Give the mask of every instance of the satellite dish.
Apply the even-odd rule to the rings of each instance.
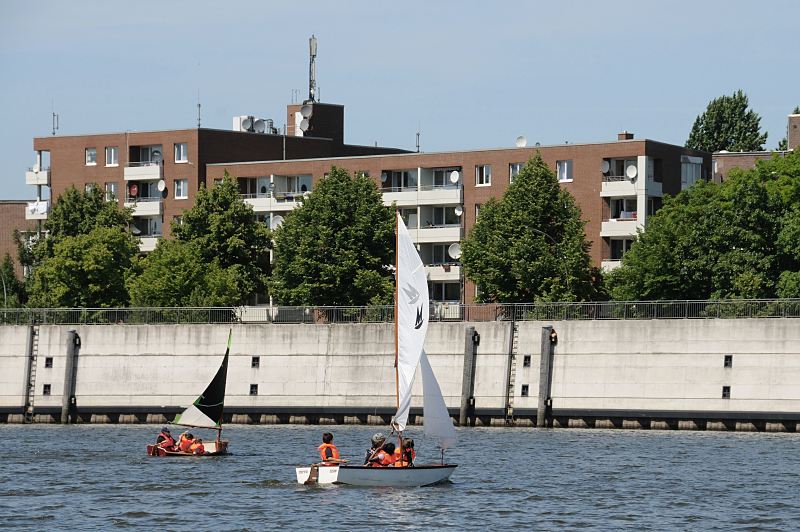
[[[311,105],[307,104],[301,106],[300,111],[301,116],[304,118],[309,118],[312,114],[313,109]]]
[[[638,172],[637,167],[634,165],[629,165],[626,169],[626,176],[632,181],[636,179]]]
[[[270,224],[270,229],[275,230],[279,228],[282,224],[284,222],[284,218],[280,215],[276,215],[272,217]]]
[[[459,243],[452,243],[448,248],[448,255],[452,258],[458,260],[461,256],[461,248]]]
[[[157,186],[158,191],[162,192],[165,190],[166,186],[165,179],[164,181],[163,179],[158,181]]]
[[[452,184],[455,184],[459,182],[460,176],[459,172],[457,170],[453,170],[449,175],[449,179]]]
[[[299,126],[301,131],[306,132],[309,128],[309,121],[307,118],[303,118]]]
[[[254,122],[253,117],[248,117],[244,119],[243,119],[241,124],[243,129],[247,131],[252,131],[253,129],[253,124]]]
[[[516,147],[521,148],[526,147],[527,145],[527,140],[525,136],[519,135],[516,139]]]
[[[151,156],[152,161],[158,163],[162,162],[162,155],[160,150],[153,150]]]
[[[141,234],[141,230],[139,229],[134,225],[132,225],[131,228],[131,232],[133,235],[137,235]]]
[[[266,124],[264,120],[262,119],[258,119],[254,121],[253,127],[255,132],[258,133],[264,133],[266,128]]]
[[[384,183],[386,182],[388,178],[388,174],[386,172],[382,172],[381,175],[381,182]]]
[[[463,213],[463,207],[459,205],[455,207],[454,211],[456,215],[456,216],[461,217]]]
[[[601,164],[601,171],[604,175],[605,174],[609,172],[610,166],[609,161],[604,159]]]

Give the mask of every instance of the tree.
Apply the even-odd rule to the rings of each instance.
[[[52,254],[35,269],[30,277],[29,294],[29,304],[33,307],[114,307],[125,306],[128,302],[128,295],[125,285],[125,276],[132,263],[132,259],[138,251],[138,242],[129,234],[115,227],[96,227],[87,234],[64,237],[53,246]]]
[[[732,151],[761,151],[767,138],[767,133],[760,134],[760,116],[748,107],[748,97],[742,90],[738,90],[730,96],[724,95],[711,101],[708,105],[706,111],[697,117],[693,125],[686,144],[687,148],[711,152],[715,152],[723,150]]]
[[[345,170],[333,167],[328,175],[319,181],[310,195],[306,197],[301,206],[288,214],[283,224],[275,233],[275,252],[274,269],[270,287],[274,298],[284,305],[349,305],[386,304],[391,302],[393,291],[392,272],[386,267],[394,262],[394,218],[392,208],[384,206],[381,194],[373,180],[361,174],[351,175]]]
[[[161,240],[153,251],[142,260],[140,266],[141,272],[130,276],[127,282],[132,306],[141,307],[147,306],[170,307],[191,306],[195,307],[214,306],[232,306],[238,304],[241,297],[236,268],[232,267],[227,269],[222,268],[217,261],[205,262],[200,251],[194,243],[174,240]]]
[[[198,252],[202,263],[208,265],[215,264],[223,270],[233,269],[225,276],[236,275],[239,292],[238,303],[243,303],[250,297],[264,292],[269,271],[269,231],[264,225],[256,222],[252,207],[244,202],[240,195],[236,181],[226,172],[222,181],[210,189],[204,187],[200,188],[193,208],[184,212],[181,224],[173,228],[173,235],[178,241],[191,243]]]
[[[20,307],[25,301],[26,295],[24,289],[24,284],[17,278],[15,269],[14,262],[10,255],[6,254],[0,266],[0,276],[2,281],[0,284],[3,291],[2,293],[3,297],[2,302],[4,308],[11,308]]]
[[[777,151],[787,151],[788,149],[788,139],[785,135],[779,142],[777,147]],[[796,106],[792,112],[792,114],[800,114],[800,106]]]
[[[462,259],[466,277],[475,282],[481,292],[477,299],[481,302],[503,302],[564,301],[593,299],[598,295],[595,280],[598,272],[592,268],[580,210],[571,195],[560,188],[556,176],[537,152],[522,169],[501,199],[492,198],[482,206],[477,222],[462,244]]]

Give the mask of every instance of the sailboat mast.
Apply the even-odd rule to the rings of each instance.
[[[399,377],[398,362],[399,358],[398,321],[398,300],[399,272],[399,211],[395,211],[395,232],[396,236],[395,249],[395,276],[394,299],[394,328],[395,360],[394,365],[395,369],[396,391],[396,403],[398,411],[399,409]]]

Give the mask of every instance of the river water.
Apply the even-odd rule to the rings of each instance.
[[[303,486],[295,484],[294,466],[314,462],[321,432],[331,429],[344,458],[361,458],[376,427],[231,426],[224,431],[234,455],[214,458],[157,458],[145,456],[145,444],[154,439],[159,427],[138,425],[30,426],[2,425],[0,457],[0,525],[40,530],[134,528],[172,530],[297,530],[552,529],[556,528],[621,529],[783,530],[800,527],[800,434],[599,430],[459,429],[459,446],[448,451],[448,461],[460,464],[449,483],[432,487],[407,489]],[[438,451],[413,427],[419,463],[438,460]]]

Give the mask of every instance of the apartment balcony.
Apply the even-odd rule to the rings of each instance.
[[[153,162],[144,162],[140,163],[135,162],[127,164],[124,170],[124,181],[151,181],[161,179],[163,174],[163,167],[161,164]]]
[[[637,193],[635,180],[631,180],[625,176],[609,176],[603,175],[602,178],[601,193],[601,197],[615,197],[636,196]]]
[[[457,204],[461,202],[460,188],[456,186],[446,186],[440,187],[424,185],[420,187],[398,189],[388,188],[383,188],[382,191],[384,204],[388,206],[395,202],[402,207],[413,207],[419,205],[434,205]]]
[[[127,197],[124,206],[133,209],[133,216],[160,216],[162,213],[162,207],[163,203],[162,199],[159,195],[158,197]]]
[[[433,281],[449,281],[456,282],[460,280],[461,266],[460,264],[427,264],[425,267],[428,280]]]
[[[28,202],[25,211],[25,220],[47,220],[50,204],[49,200],[38,200],[40,201]]]
[[[461,229],[460,225],[442,225],[440,226],[433,225],[417,228],[409,228],[409,232],[413,241],[418,244],[428,243],[457,242],[461,240]]]
[[[622,213],[621,218],[612,219],[602,222],[601,227],[601,237],[635,237],[637,234],[637,228],[640,226],[635,212],[631,213]]]
[[[139,238],[140,242],[139,246],[140,252],[147,253],[154,251],[158,242],[160,238],[160,235],[150,235],[148,236],[143,236]]]
[[[26,171],[26,185],[41,185],[50,186],[50,168],[41,169],[33,168]]]
[[[259,194],[241,194],[245,202],[253,207],[254,212],[266,212],[291,211],[299,205],[303,197],[309,194],[309,192],[275,192],[274,196]]]
[[[604,259],[601,263],[601,268],[605,271],[610,271],[615,269],[621,266],[621,260],[617,259]]]

